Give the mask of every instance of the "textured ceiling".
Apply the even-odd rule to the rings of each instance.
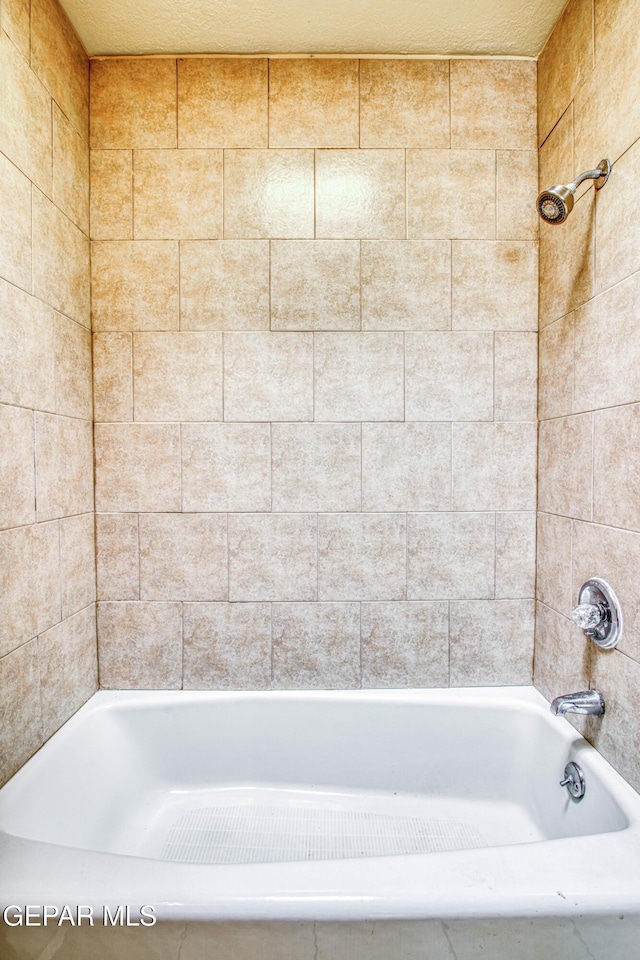
[[[61,0],[89,54],[212,53],[380,53],[397,54],[537,56],[567,0]]]

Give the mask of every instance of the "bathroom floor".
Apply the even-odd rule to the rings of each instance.
[[[513,803],[382,793],[344,792],[230,784],[226,787],[188,791],[171,791],[148,798],[124,827],[117,841],[118,852],[176,862],[237,864],[355,858],[452,851],[535,841],[545,838],[525,810]]]

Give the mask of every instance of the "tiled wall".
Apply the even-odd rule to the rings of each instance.
[[[0,48],[1,97],[0,122],[0,427],[2,468],[0,472],[0,785],[97,689],[96,645],[89,247],[88,63],[84,51],[55,0],[2,0]]]
[[[636,788],[640,788],[640,609],[638,597],[640,578],[640,139],[640,21],[637,0],[571,0],[539,60],[540,185],[564,182],[608,156],[614,167],[608,184],[598,193],[587,182],[569,219],[562,227],[542,227],[540,241],[540,434],[538,548],[538,598],[535,683],[548,697],[593,685],[604,693],[608,713],[586,725],[587,736]],[[623,640],[614,652],[600,652],[568,619],[580,586],[590,575],[608,579],[621,600],[625,623]]]
[[[528,683],[532,667],[536,484],[537,246],[536,64],[526,61],[443,61],[203,58],[93,61],[91,75],[91,194],[100,681],[104,687],[256,688]]]

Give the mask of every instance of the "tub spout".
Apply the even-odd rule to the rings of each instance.
[[[563,716],[568,713],[573,713],[583,715],[587,715],[602,716],[605,711],[605,704],[603,696],[597,690],[587,690],[560,696],[555,698],[550,705],[550,709],[553,714],[559,716]]]

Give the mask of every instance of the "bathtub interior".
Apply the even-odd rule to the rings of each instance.
[[[604,784],[594,750],[565,722],[546,714],[532,696],[513,702],[463,693],[440,697],[403,691],[402,695],[278,694],[97,694],[0,792],[0,829],[14,836],[88,850],[189,863],[246,863],[343,858],[437,852],[537,842],[623,830],[628,817]],[[578,804],[558,784],[569,759],[576,759],[587,773],[587,796]]]

